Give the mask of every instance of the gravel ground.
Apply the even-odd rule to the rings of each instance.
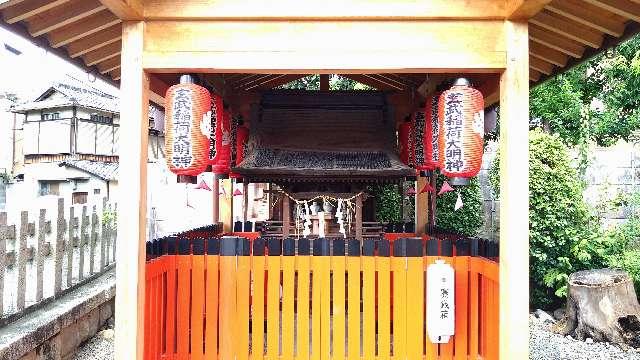
[[[76,360],[110,360],[114,359],[113,319],[110,319],[105,327],[104,327],[92,338],[78,349],[73,359]]]
[[[617,360],[621,359],[636,360],[640,360],[640,351],[632,349],[625,350],[615,345],[608,343],[599,343],[595,342],[591,343],[577,340],[557,334],[553,333],[549,322],[544,322],[530,314],[530,359],[541,360]]]

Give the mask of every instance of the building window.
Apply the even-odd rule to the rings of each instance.
[[[103,115],[95,113],[92,113],[90,117],[91,121],[104,124],[112,124],[113,122],[113,118],[110,116]]]
[[[100,189],[94,189],[94,195],[98,195],[102,192],[101,191]]]
[[[72,204],[86,204],[87,202],[88,193],[86,192],[75,192],[73,193],[72,194]]]
[[[54,181],[39,181],[39,195],[41,196],[54,195],[59,196],[59,194],[60,182]]]
[[[42,116],[42,120],[55,120],[60,119],[60,114],[59,112],[56,112],[52,113],[43,113]]]

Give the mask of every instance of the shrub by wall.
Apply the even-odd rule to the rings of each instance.
[[[469,185],[456,187],[456,191],[448,192],[437,197],[436,206],[436,225],[446,230],[468,236],[476,236],[483,223],[483,213],[481,193],[478,179],[474,176],[471,180]],[[453,210],[457,199],[458,191],[460,191],[464,206],[457,210]],[[439,175],[436,181],[437,184],[436,191],[440,189],[443,183],[447,179],[444,175]]]

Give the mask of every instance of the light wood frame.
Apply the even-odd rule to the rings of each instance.
[[[501,126],[501,209],[500,312],[500,359],[528,359],[528,126],[529,47],[527,22],[491,18],[487,20],[467,19],[463,20],[361,21],[236,21],[127,21],[123,22],[121,84],[122,93],[121,140],[122,196],[120,202],[116,314],[116,360],[141,359],[144,340],[143,327],[145,255],[147,131],[149,72],[225,72],[303,74],[321,73],[364,74],[425,72],[460,73],[486,72],[500,74]]]

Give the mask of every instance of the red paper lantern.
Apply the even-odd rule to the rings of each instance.
[[[440,96],[438,110],[439,140],[439,161],[441,172],[446,176],[452,178],[452,184],[462,185],[467,183],[466,179],[477,175],[481,167],[483,151],[484,121],[484,102],[482,94],[477,90],[471,87],[467,79],[458,79],[449,90],[444,91]]]
[[[212,167],[212,172],[217,175],[227,174],[230,172],[230,168],[232,136],[232,132],[229,114],[224,108],[222,97],[214,94],[212,98],[211,113],[212,111],[211,122],[211,142],[209,155],[210,163]]]
[[[209,92],[203,87],[193,84],[193,79],[187,75],[183,75],[180,80],[180,84],[172,86],[167,90],[166,97],[167,101],[166,112],[165,142],[167,164],[171,172],[180,175],[188,175],[195,176],[206,170],[208,159],[209,139],[207,135],[211,104],[211,97]]]
[[[242,120],[240,120],[236,129],[235,134],[235,144],[234,148],[232,152],[232,163],[234,167],[239,165],[243,161],[245,153],[247,143],[249,135],[249,129],[242,122]],[[232,172],[229,177],[236,178],[240,178],[240,175]]]
[[[399,150],[400,160],[405,164],[412,167],[414,166],[414,159],[413,152],[414,154],[413,133],[413,120],[412,122],[408,116],[404,122],[400,125],[398,130],[399,146]]]

